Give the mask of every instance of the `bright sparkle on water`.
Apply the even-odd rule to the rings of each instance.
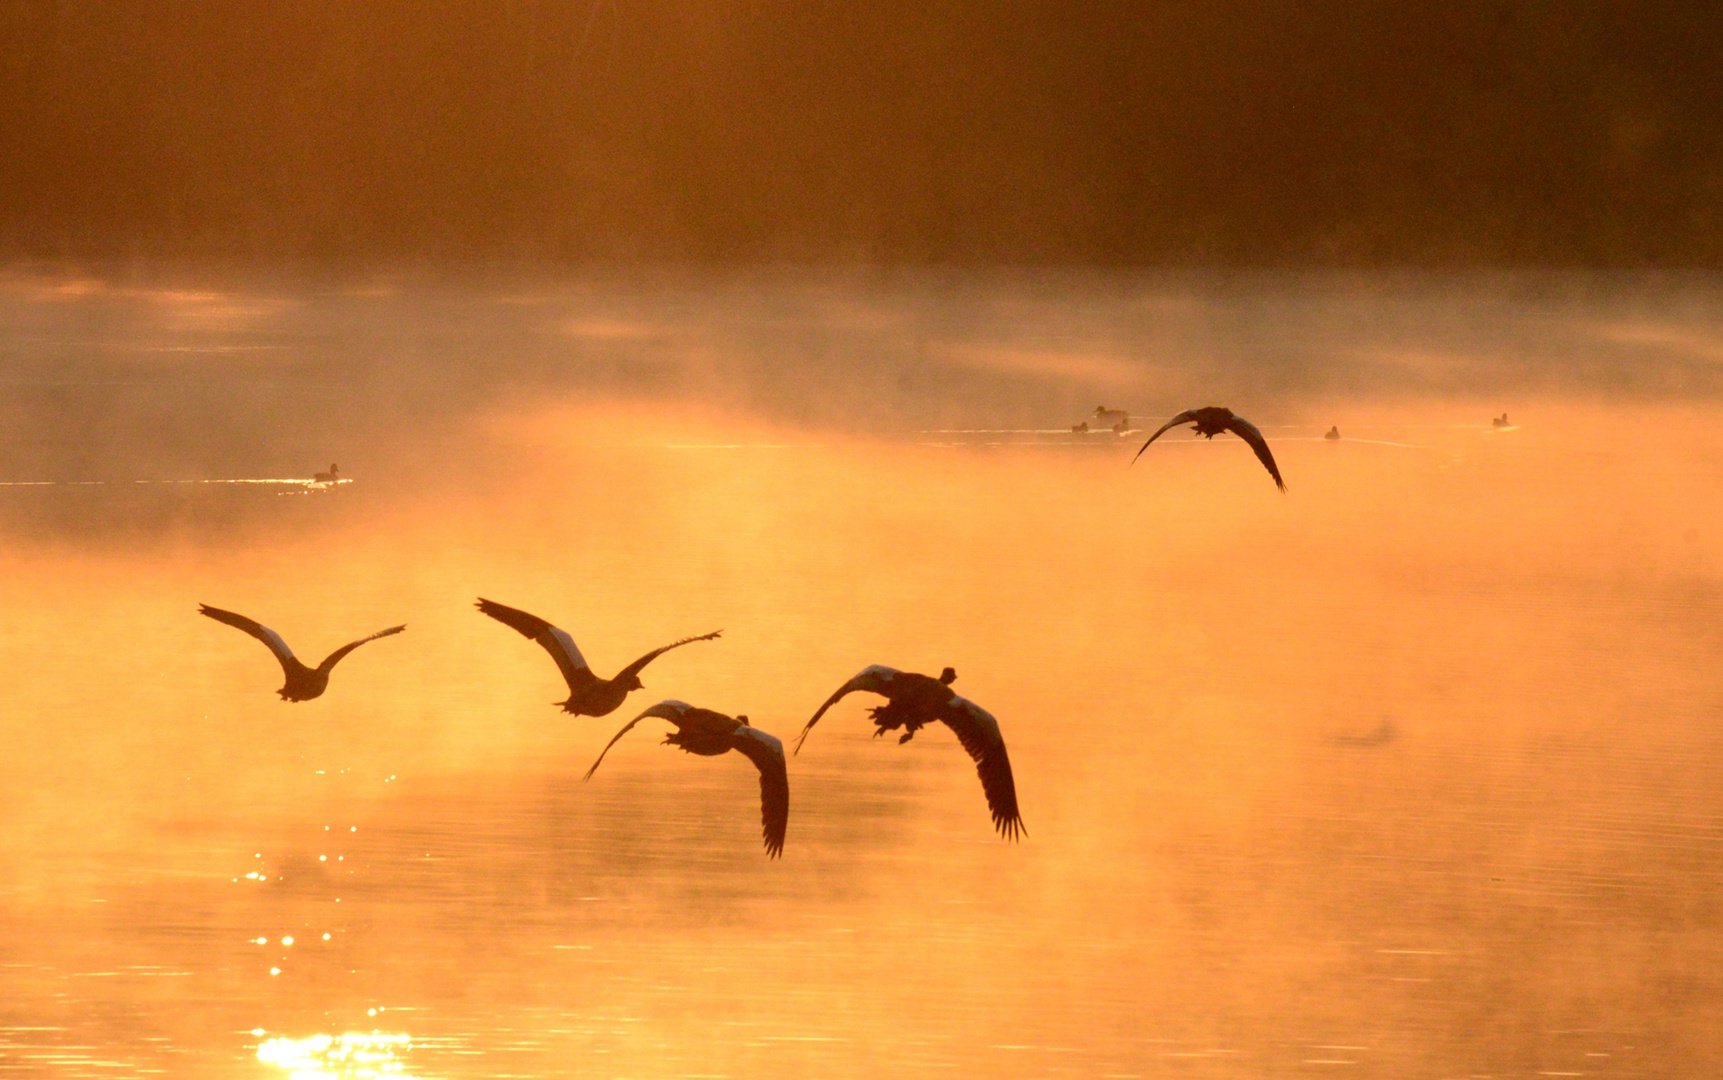
[[[405,1034],[365,1033],[350,1032],[337,1036],[319,1034],[304,1039],[272,1038],[259,1045],[257,1057],[260,1061],[274,1065],[288,1074],[290,1080],[368,1080],[385,1077],[413,1080],[400,1058],[410,1047],[410,1037]]]

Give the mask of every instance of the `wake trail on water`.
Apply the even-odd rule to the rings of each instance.
[[[278,494],[299,494],[332,489],[337,486],[354,483],[353,479],[345,478],[332,481],[321,481],[311,478],[223,478],[217,479],[166,480],[162,479],[106,480],[0,480],[0,487],[91,487],[231,485],[253,485],[287,487],[304,490],[285,491]]]

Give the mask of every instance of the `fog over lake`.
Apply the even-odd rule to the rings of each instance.
[[[1723,667],[1723,289],[1703,275],[735,270],[286,277],[13,269],[0,283],[0,1009],[0,1075],[27,1077],[685,1077],[1353,1077],[1706,1076],[1723,1069]],[[644,721],[585,783],[580,776],[621,724],[662,697],[708,706],[790,741],[830,692],[871,662],[937,675],[999,718],[1028,832],[1016,845],[993,832],[974,766],[946,727],[874,740],[863,694],[835,705],[789,766],[791,813],[782,861],[762,850],[756,769],[736,754],[695,758],[657,744],[666,725]],[[722,628],[724,637],[664,654],[622,708],[603,719],[562,715],[559,672],[539,647],[472,609],[484,595],[565,627],[601,675],[669,641]],[[316,701],[278,702],[279,666],[259,644],[196,614],[200,602],[261,619],[312,663],[345,642],[404,621],[409,629],[353,652]],[[1239,439],[1170,432],[1130,464],[1146,436],[1182,408],[1226,405],[1262,428],[1287,483],[1283,496]],[[1129,433],[1071,432],[1100,406],[1129,412]],[[334,462],[346,484],[309,483]]]

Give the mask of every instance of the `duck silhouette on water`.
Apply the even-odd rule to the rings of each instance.
[[[693,642],[719,638],[723,630],[679,640],[641,656],[609,680],[599,679],[590,668],[571,636],[565,631],[534,615],[484,598],[478,598],[476,606],[480,612],[507,625],[541,645],[553,657],[571,692],[566,700],[556,703],[569,714],[602,717],[618,708],[630,692],[644,688],[638,676],[645,666],[665,652]]]
[[[1129,414],[1126,410],[1110,409],[1103,405],[1098,405],[1094,412],[1096,428],[1108,429],[1122,435],[1128,430],[1130,421]]]
[[[882,665],[871,665],[840,687],[819,708],[798,736],[795,748],[797,754],[815,723],[836,703],[850,693],[865,691],[886,697],[889,703],[869,709],[879,737],[889,730],[905,729],[898,743],[909,742],[920,728],[939,721],[951,728],[975,764],[994,824],[1002,836],[1015,841],[1025,831],[1019,812],[1012,770],[999,724],[988,711],[950,690],[957,673],[947,666],[937,680],[924,674],[904,672]]]
[[[1171,428],[1190,422],[1195,432],[1208,440],[1224,431],[1230,431],[1248,443],[1270,474],[1279,490],[1285,494],[1286,488],[1272,454],[1262,434],[1253,424],[1224,407],[1211,406],[1182,412],[1173,417],[1147,440],[1132,459],[1132,465],[1152,443]]]
[[[340,479],[338,465],[332,463],[328,472],[314,472],[313,483],[318,484],[331,484],[338,483]]]
[[[789,803],[786,759],[781,740],[750,725],[747,715],[730,716],[670,698],[648,708],[618,731],[582,778],[589,781],[612,746],[644,718],[660,718],[676,727],[662,742],[701,756],[718,756],[733,750],[749,758],[759,771],[762,809],[762,836],[770,858],[780,858],[785,841]]]
[[[331,671],[340,660],[365,643],[403,632],[405,624],[386,629],[349,643],[329,655],[314,669],[300,661],[278,633],[256,621],[240,614],[206,605],[200,605],[199,613],[240,630],[262,642],[276,658],[285,672],[286,682],[277,692],[283,701],[300,702],[317,698],[325,692]]]
[[[1338,430],[1337,425],[1331,427],[1329,431],[1322,437],[1329,441],[1339,441],[1342,437]]]

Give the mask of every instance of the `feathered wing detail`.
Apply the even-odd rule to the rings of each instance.
[[[1019,812],[1013,776],[1006,747],[997,721],[988,711],[963,697],[954,695],[941,714],[941,718],[956,734],[963,747],[975,763],[996,829],[1008,839],[1017,840],[1025,831]]]
[[[1281,492],[1285,492],[1286,488],[1268,445],[1260,430],[1248,421],[1235,415],[1227,425],[1227,429],[1248,443],[1261,463],[1265,466]]]
[[[529,639],[535,639],[552,627],[548,621],[521,610],[480,597],[475,605],[480,612],[509,626]]]
[[[404,632],[406,625],[402,624],[372,634],[347,644],[338,649],[325,658],[318,670],[328,673],[344,657],[362,645],[376,639]]]
[[[549,626],[545,633],[534,639],[539,644],[552,656],[572,693],[576,693],[593,683],[599,681],[570,635],[559,627]]]
[[[599,756],[583,776],[583,780],[587,780],[594,774],[611,747],[643,719],[650,717],[665,719],[677,724],[694,707],[678,700],[664,700],[648,708],[627,723],[607,744]]]
[[[511,627],[524,636],[541,645],[557,664],[572,695],[578,694],[592,684],[598,681],[570,635],[547,621],[532,614],[480,597],[475,605],[479,611]]]
[[[724,632],[720,630],[706,634],[684,638],[662,647],[655,649],[639,658],[618,673],[611,681],[625,685],[625,680],[636,675],[653,660],[663,653],[690,643],[718,638]]]
[[[293,669],[290,665],[298,663],[297,658],[278,633],[256,621],[239,614],[200,603],[198,613],[236,628],[257,639],[267,646],[286,672],[291,674]]]
[[[1194,410],[1185,410],[1173,417],[1154,433],[1142,446],[1132,460],[1132,464],[1152,443],[1168,430],[1185,423],[1192,422],[1195,418]]]
[[[799,754],[799,749],[813,727],[826,711],[848,694],[859,691],[866,691],[889,697],[889,689],[894,679],[902,673],[897,670],[883,665],[870,665],[843,685],[824,702],[803,728],[797,739],[794,752]]]
[[[789,801],[786,760],[782,742],[774,736],[744,724],[738,726],[731,739],[733,748],[749,758],[759,769],[762,813],[762,833],[766,848],[773,859],[781,856],[786,836]]]

